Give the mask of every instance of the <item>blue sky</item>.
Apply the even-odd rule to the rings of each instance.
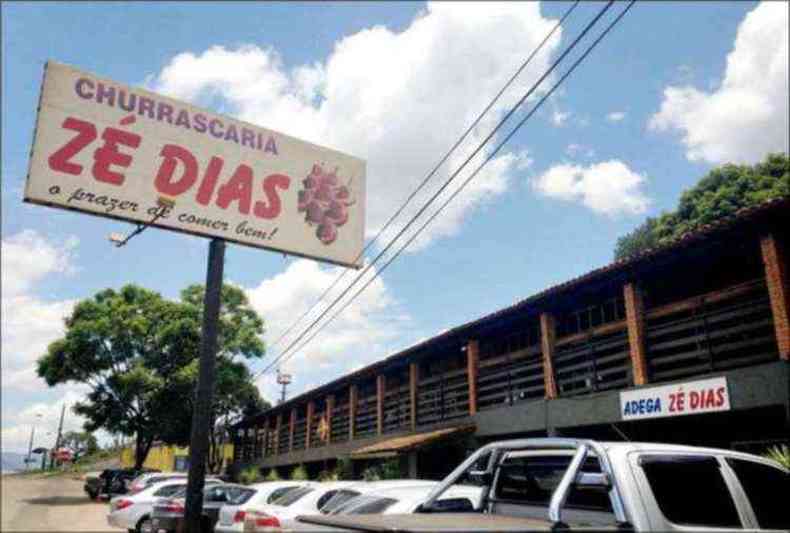
[[[131,228],[123,223],[21,204],[43,64],[50,58],[128,84],[141,85],[368,159],[368,225],[371,235],[441,156],[567,7],[567,3],[484,4],[362,3],[50,3],[3,3],[2,30],[3,449],[23,448],[34,413],[43,414],[43,425],[54,426],[60,401],[74,402],[82,395],[79,387],[48,388],[31,374],[33,361],[62,330],[59,319],[75,301],[104,288],[135,282],[175,298],[182,287],[204,280],[207,241],[158,230],[147,231],[121,250],[109,246],[107,234]],[[349,312],[293,361],[296,393],[426,337],[512,303],[535,292],[609,262],[616,239],[649,216],[674,206],[680,194],[718,163],[756,161],[769,150],[787,150],[787,5],[780,2],[639,3],[526,126],[411,252],[404,254]],[[269,325],[269,343],[338,275],[335,268],[233,245],[227,252],[226,279],[243,286]],[[515,89],[483,124],[486,133],[519,91],[562,50],[602,4],[583,2]],[[262,391],[271,398],[274,386],[269,377],[261,381]]]

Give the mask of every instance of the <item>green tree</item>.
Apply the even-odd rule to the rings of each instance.
[[[84,429],[91,432],[101,428],[111,433],[135,437],[135,466],[141,467],[154,440],[181,445],[188,444],[202,324],[202,286],[191,286],[183,291],[181,301],[167,300],[157,293],[134,285],[126,285],[118,291],[107,289],[79,303],[66,321],[66,335],[51,344],[38,362],[38,374],[51,386],[71,382],[88,384],[91,388],[85,400],[76,404],[72,410],[88,419]],[[245,409],[260,406],[261,402],[248,370],[237,358],[254,359],[263,357],[266,350],[262,341],[263,321],[251,308],[242,290],[225,284],[222,290],[217,368],[218,392],[214,406],[214,421],[220,420],[220,426]]]
[[[61,439],[61,446],[68,448],[74,451],[78,457],[88,455],[92,455],[98,451],[98,444],[96,439],[91,432],[83,431],[84,432],[70,431],[64,434]]]
[[[733,214],[740,209],[758,204],[774,198],[790,196],[790,160],[787,154],[769,154],[763,161],[754,165],[726,165],[714,168],[693,187],[682,194],[676,211],[662,213],[658,218],[649,218],[631,232],[618,239],[615,249],[615,259],[619,260],[657,246],[664,245],[697,228]]]

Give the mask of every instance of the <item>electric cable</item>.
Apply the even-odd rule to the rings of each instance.
[[[303,343],[299,347],[300,349],[310,342],[360,295],[416,238],[436,217],[466,186],[499,151],[554,92],[633,6],[635,0],[631,0],[629,4],[604,30],[530,111],[496,147],[477,168],[444,202],[387,262],[328,320],[323,324]],[[532,93],[586,34],[612,5],[614,1],[610,1],[582,31],[563,53],[508,113],[477,148],[398,234],[390,242],[387,246],[326,310],[309,326],[273,361],[261,371],[256,374],[254,378],[264,374],[280,362],[292,356],[291,351],[307,334],[348,292],[353,286],[386,252],[447,186],[493,136],[496,132]]]
[[[551,37],[578,5],[581,0],[576,0],[568,9],[495,96],[460,137],[433,168],[417,187],[405,200],[390,217],[376,234],[356,257],[353,262],[358,261],[385,232],[403,211],[406,207],[427,184],[439,169],[474,129],[500,98],[530,63]],[[306,311],[302,314],[272,343],[270,347],[276,346],[323,301],[345,276],[349,270],[344,268],[335,279],[321,294]]]

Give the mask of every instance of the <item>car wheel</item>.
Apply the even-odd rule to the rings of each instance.
[[[150,517],[144,517],[138,522],[137,527],[136,533],[153,533],[153,525],[152,521]]]

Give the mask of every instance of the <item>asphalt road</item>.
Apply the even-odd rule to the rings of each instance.
[[[4,533],[28,531],[76,531],[91,532],[108,531],[121,532],[111,528],[107,525],[106,518],[108,506],[106,502],[91,502],[83,491],[83,482],[68,478],[37,478],[14,476],[2,476],[0,491],[2,499],[0,530]]]

